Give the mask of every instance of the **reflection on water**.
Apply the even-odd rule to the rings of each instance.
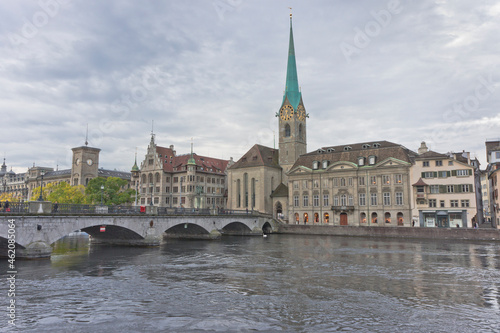
[[[194,241],[170,240],[159,248],[136,248],[89,245],[87,237],[66,237],[55,244],[51,261],[19,261],[18,288],[19,330],[24,332],[57,331],[177,331],[299,331],[316,332],[348,330],[378,332],[396,331],[419,332],[438,332],[497,331],[500,326],[500,263],[499,244],[486,242],[472,243],[398,240],[285,235],[271,235],[267,237],[230,237],[217,241]],[[0,262],[1,272],[6,272],[6,262]]]

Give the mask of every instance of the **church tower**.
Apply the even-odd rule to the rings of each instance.
[[[290,31],[288,57],[286,83],[282,104],[277,115],[279,118],[279,161],[280,165],[283,169],[284,173],[288,172],[300,155],[307,153],[306,128],[306,119],[308,116],[304,107],[301,93],[299,88],[293,38],[292,23],[292,14],[290,14]]]

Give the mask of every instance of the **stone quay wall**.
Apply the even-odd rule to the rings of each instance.
[[[477,229],[455,228],[430,228],[408,227],[380,227],[336,226],[308,225],[295,225],[281,224],[275,233],[290,234],[313,235],[352,236],[350,237],[379,237],[409,239],[443,239],[466,240],[477,240],[500,241],[500,230],[496,229],[485,229],[481,228]]]

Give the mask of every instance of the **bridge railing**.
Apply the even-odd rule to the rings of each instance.
[[[79,204],[51,203],[49,215],[144,215],[148,214],[145,206],[110,205],[106,206],[86,204]],[[216,209],[210,208],[198,208],[164,207],[155,207],[154,215],[238,215],[261,216],[265,216],[265,214],[250,210],[231,210],[220,208]],[[29,206],[29,202],[11,202],[7,210],[0,210],[0,215],[23,215],[30,214]],[[38,214],[38,212],[30,212],[34,214]],[[2,208],[5,206],[2,202]]]

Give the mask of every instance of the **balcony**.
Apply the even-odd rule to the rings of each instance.
[[[344,206],[338,205],[340,206],[331,206],[331,210],[335,212],[345,212],[354,211],[354,206]]]

